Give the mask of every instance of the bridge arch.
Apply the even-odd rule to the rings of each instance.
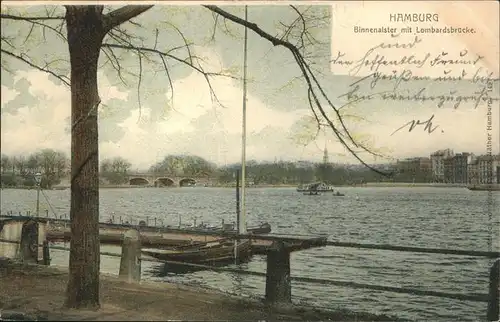
[[[155,187],[170,187],[175,185],[175,183],[173,179],[166,177],[159,177],[161,178],[156,179],[154,183]]]
[[[137,177],[135,178],[131,178],[129,181],[129,185],[140,185],[142,186],[149,185],[149,181],[146,179],[141,177]]]
[[[184,178],[179,181],[179,186],[182,187],[187,186],[191,186],[196,184],[196,180],[192,178]]]

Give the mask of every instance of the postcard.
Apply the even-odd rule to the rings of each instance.
[[[237,320],[332,320],[353,321],[366,320],[491,321],[499,319],[500,229],[500,146],[499,1],[300,1],[272,3],[253,1],[168,2],[27,2],[1,1],[0,320]]]

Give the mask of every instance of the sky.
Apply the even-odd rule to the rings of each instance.
[[[464,6],[452,5],[446,10],[439,4],[420,6],[417,2],[386,8],[377,2],[336,2],[331,6],[299,6],[300,11],[307,9],[306,23],[319,43],[308,45],[306,55],[323,90],[335,106],[344,106],[345,124],[354,137],[388,158],[374,158],[366,153],[359,155],[369,163],[378,163],[399,158],[428,155],[437,149],[452,148],[457,152],[470,151],[479,154],[485,153],[487,132],[492,136],[494,152],[498,154],[500,113],[498,99],[491,104],[492,131],[486,131],[488,106],[484,101],[477,106],[472,102],[463,102],[456,109],[449,102],[438,108],[436,102],[359,99],[345,95],[358,84],[358,96],[392,89],[395,80],[378,80],[375,87],[371,88],[370,70],[366,67],[354,73],[351,68],[330,62],[338,51],[345,53],[343,59],[356,61],[365,56],[369,49],[381,43],[395,40],[390,34],[362,34],[353,32],[353,27],[402,26],[388,21],[388,12],[437,12],[440,20],[432,26],[473,26],[477,32],[469,35],[433,35],[419,34],[419,43],[409,50],[377,49],[372,54],[381,53],[390,60],[411,54],[416,56],[428,53],[434,56],[445,50],[454,56],[466,49],[468,54],[485,56],[477,64],[465,66],[468,75],[459,81],[414,80],[401,83],[399,90],[414,93],[423,88],[432,96],[454,91],[463,95],[472,95],[486,86],[480,82],[473,82],[469,77],[477,71],[498,79],[499,54],[498,15],[487,16],[498,9],[498,4],[460,2]],[[242,112],[243,28],[220,19],[214,33],[214,18],[211,12],[199,6],[164,6],[158,5],[133,20],[142,26],[126,23],[122,28],[139,38],[133,42],[166,50],[183,45],[183,39],[176,30],[180,30],[189,43],[193,43],[192,52],[203,59],[202,66],[207,70],[229,74],[234,78],[218,76],[211,78],[211,85],[220,103],[214,102],[204,76],[172,60],[167,61],[172,82],[172,87],[160,61],[151,55],[151,62],[143,61],[143,77],[138,91],[139,62],[135,53],[116,51],[126,75],[124,85],[102,52],[100,57],[99,90],[101,101],[99,120],[100,159],[118,156],[126,158],[137,168],[146,168],[169,154],[195,154],[220,165],[237,162],[241,159]],[[357,162],[337,140],[331,129],[324,130],[312,141],[316,131],[307,99],[307,87],[292,56],[286,49],[274,46],[249,30],[248,43],[247,159],[266,160],[322,160],[324,146],[328,148],[331,162]],[[10,155],[30,153],[43,148],[54,148],[70,153],[70,93],[68,87],[56,79],[2,54],[1,115],[1,151]],[[53,33],[35,28],[28,41],[24,41],[30,30],[29,24],[2,20],[2,37],[9,36],[14,39],[16,53],[23,52],[40,64],[52,61],[51,68],[64,75],[69,75],[67,45]],[[248,7],[248,18],[270,34],[279,36],[284,33],[281,23],[289,24],[297,18],[296,12],[286,5]],[[414,76],[439,76],[448,66],[423,67],[381,66],[380,72],[387,73],[410,70]],[[425,125],[392,133],[411,120],[428,120],[432,116],[437,130],[429,134],[423,130]],[[7,6],[2,5],[2,12],[44,15],[44,7]],[[244,13],[242,5],[223,8],[242,18]],[[499,81],[494,81],[490,97],[499,98]],[[416,34],[404,34],[398,42],[411,42]],[[183,48],[171,52],[182,59],[188,54]],[[450,67],[451,74],[459,74],[463,66],[454,65]],[[335,119],[333,112],[322,99],[327,115]],[[63,16],[64,7],[52,7]],[[113,42],[108,36],[103,42]],[[431,24],[412,24],[423,27]],[[160,37],[154,37],[156,28]]]

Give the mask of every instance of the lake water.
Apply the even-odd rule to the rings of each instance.
[[[347,196],[339,198],[330,195],[306,196],[287,188],[247,189],[246,200],[248,225],[256,225],[264,221],[271,223],[274,233],[309,235],[324,234],[336,241],[479,250],[499,250],[500,193],[496,192],[489,200],[488,193],[456,188],[340,188]],[[354,249],[348,248],[326,247],[293,253],[291,259],[292,276],[299,276],[422,289],[459,293],[488,293],[488,271],[493,261],[484,258]],[[112,216],[134,222],[148,219],[150,223],[178,225],[179,215],[184,222],[201,221],[217,225],[224,219],[226,223],[235,221],[235,191],[227,188],[133,188],[129,189],[101,189],[101,217],[103,221]],[[297,282],[292,282],[293,301],[332,309],[343,308],[364,312],[394,314],[406,318],[424,320],[476,320],[485,318],[487,304],[432,297],[425,297]],[[252,276],[238,276],[229,273],[199,272],[177,276],[157,277],[159,264],[143,262],[143,277],[153,280],[194,284],[244,296],[264,296],[265,278]],[[36,190],[6,190],[1,191],[1,209],[3,214],[9,210],[35,213]],[[69,190],[59,191],[45,191],[41,196],[41,209],[48,209],[60,216],[69,214]],[[265,272],[265,258],[257,255],[250,263],[239,265],[244,269]],[[118,273],[119,262],[116,258],[102,256],[102,270],[111,273]],[[68,252],[51,250],[54,265],[67,265]],[[120,252],[119,248],[103,246],[102,251]]]

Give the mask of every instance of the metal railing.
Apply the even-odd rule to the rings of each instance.
[[[387,245],[364,244],[333,242],[328,242],[329,246],[340,247],[347,247],[377,249],[392,251],[403,251],[427,253],[454,255],[477,256],[497,259],[491,267],[490,270],[489,290],[488,294],[470,294],[450,293],[438,291],[370,284],[328,279],[323,279],[295,276],[289,277],[293,281],[316,284],[331,285],[350,288],[363,289],[409,294],[416,296],[428,296],[466,301],[487,303],[487,319],[490,321],[496,321],[500,318],[499,313],[499,301],[500,286],[499,282],[500,272],[500,259],[499,252],[479,252],[464,250],[453,250],[411,247]],[[165,264],[180,264],[189,267],[210,270],[218,272],[226,272],[238,274],[255,276],[266,277],[267,273],[224,267],[219,267],[182,262],[167,261],[151,258],[142,258],[141,261],[146,261]],[[101,255],[121,258],[121,254],[109,252],[100,252]],[[55,245],[51,245],[50,249],[65,251],[69,251],[69,248]],[[20,244],[20,241],[15,241],[0,239],[0,242]],[[48,247],[48,242],[37,246],[41,247]],[[243,238],[243,236],[237,236],[237,238]]]

